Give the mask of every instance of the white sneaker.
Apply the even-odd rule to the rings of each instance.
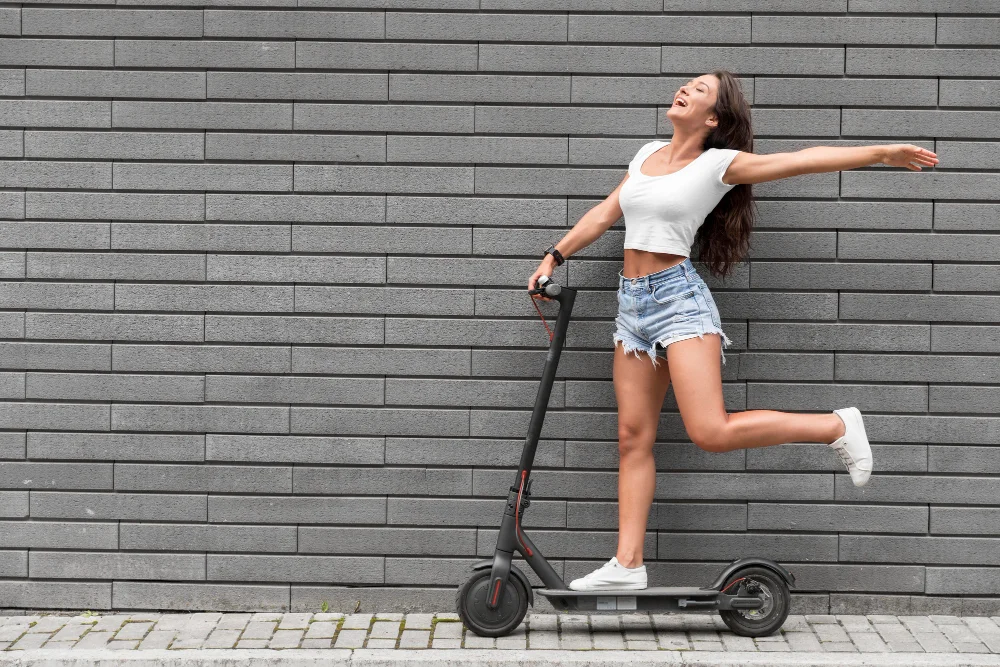
[[[860,487],[866,484],[872,471],[873,465],[872,453],[863,423],[860,411],[855,406],[834,410],[844,423],[846,429],[844,434],[828,445],[838,453],[848,469],[854,485]]]
[[[582,578],[576,579],[569,584],[569,588],[573,590],[595,590],[618,589],[641,590],[647,588],[647,578],[645,564],[635,568],[624,568],[614,556],[609,562]]]

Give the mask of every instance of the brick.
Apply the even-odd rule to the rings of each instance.
[[[109,493],[80,493],[36,491],[32,495],[31,516],[41,518],[108,520],[191,521],[206,519],[206,500],[204,495]]]
[[[112,550],[117,548],[117,523],[113,522],[1,521],[0,525],[4,529],[0,533],[0,544],[6,548],[21,548],[42,549],[49,548],[72,549],[105,549]],[[27,605],[19,605],[26,607],[37,607],[38,600]],[[16,606],[12,601],[11,606]]]
[[[246,164],[216,164],[143,163],[115,162],[114,167],[114,182],[116,188],[127,189],[216,190],[288,191],[292,189],[292,165]]]
[[[120,548],[124,550],[165,551],[175,551],[286,552],[296,552],[296,528],[292,526],[257,526],[196,523],[190,524],[163,523],[161,517],[157,517],[157,523],[129,523],[122,521],[120,525]]]
[[[113,40],[81,39],[44,39],[22,38],[0,38],[0,65],[9,65],[25,67],[56,67],[61,66],[84,67],[111,67],[115,65]]]
[[[233,72],[209,71],[207,81],[208,96],[214,98],[247,99],[285,99],[308,100],[345,99],[368,100],[388,100],[388,73],[330,73],[308,72],[275,72],[259,71]],[[337,137],[341,141],[364,141],[364,137]]]
[[[109,132],[62,132],[26,131],[25,136],[25,151],[28,156],[42,158],[61,158],[84,157],[94,159],[176,159],[199,160],[204,159],[204,139],[200,134],[186,133],[113,131]],[[144,193],[32,193],[32,198],[77,194],[81,196],[103,196],[104,201],[129,197],[136,201],[141,201],[140,197],[163,196]],[[114,187],[121,187],[125,181],[116,175]],[[167,215],[165,219],[175,219],[173,215]],[[146,166],[155,170],[156,165]],[[132,218],[128,214],[120,217]]]
[[[19,125],[40,127],[111,127],[111,108],[109,103],[105,101],[24,100],[0,100],[0,112],[9,120],[8,124],[14,126]]]
[[[257,251],[287,251],[289,247],[289,229],[280,225],[227,225],[120,223],[112,223],[111,228],[111,247],[115,249],[134,250]],[[105,227],[105,243],[107,243],[107,228]],[[3,230],[0,226],[0,239]]]
[[[299,581],[307,582],[312,581],[359,584],[382,583],[384,566],[382,557],[361,557],[278,555],[273,556],[209,554],[207,558],[208,579],[218,581],[232,580],[241,581],[272,581],[276,582]]]
[[[219,431],[237,433],[288,433],[288,408],[224,405],[165,405],[116,403],[111,406],[111,425],[114,430],[127,431]],[[213,471],[221,474],[221,468]],[[248,469],[242,472],[252,472]]]
[[[199,461],[204,459],[204,435],[168,435],[54,432],[32,432],[27,443],[29,459],[63,459]]]
[[[110,70],[93,70],[75,69],[71,70],[29,69],[22,78],[22,84],[29,95],[47,96],[121,98],[137,97],[144,98],[205,98],[206,78],[204,72],[170,72]]]
[[[56,219],[132,219],[200,221],[204,219],[205,196],[201,194],[163,194],[104,192],[27,192],[25,196],[25,206],[28,217]],[[175,136],[178,143],[185,143],[180,134]],[[177,144],[170,141],[171,147]]]
[[[202,37],[200,12],[188,10],[79,9],[54,9],[30,8],[22,13],[22,34],[27,35],[109,37]]]
[[[114,582],[114,593],[113,600],[115,608],[154,608],[180,610],[194,610],[211,609],[221,611],[240,611],[246,609],[284,611],[288,609],[288,587],[277,585],[180,583],[138,582]]]
[[[54,313],[33,312],[25,314],[25,337],[44,339],[83,339],[99,341],[201,342],[205,326],[203,315],[172,315],[113,313]]]
[[[118,39],[115,42],[114,63],[116,67],[133,68],[141,67],[238,68],[295,68],[295,45],[291,42],[187,40],[140,40]]]
[[[333,463],[345,465],[380,464],[384,462],[384,443],[382,438],[318,437],[210,434],[206,436],[205,459],[219,461],[324,463]]]
[[[17,161],[0,160],[0,187],[16,187],[76,189],[111,189],[111,164],[98,162],[44,161],[31,160]]]
[[[114,127],[141,128],[172,128],[250,130],[292,130],[292,104],[277,103],[156,101],[113,101],[112,106],[112,123]]]
[[[386,513],[386,497],[279,497],[219,496],[209,496],[209,520],[221,522],[262,523],[357,523],[368,524],[384,522]]]
[[[265,343],[270,342],[284,342],[306,344],[342,344],[377,345],[385,342],[384,317],[353,317],[333,316],[319,317],[301,316],[205,315],[204,333],[206,341],[241,342]]]
[[[115,463],[115,489],[135,491],[206,492],[291,493],[291,468],[287,466],[241,466],[184,464],[156,465],[125,463]]]
[[[112,489],[112,476],[111,463],[68,463],[46,462],[0,462],[0,487],[11,488],[44,489]]]
[[[276,11],[258,10],[251,12],[240,10],[206,10],[204,19],[206,36],[219,37],[305,38],[376,40],[385,38],[385,14],[381,12]],[[420,38],[427,39],[427,35]]]
[[[94,579],[109,579],[202,580],[205,576],[205,557],[199,554],[156,554],[122,553],[51,552],[32,550],[29,562],[29,576],[41,578]]]

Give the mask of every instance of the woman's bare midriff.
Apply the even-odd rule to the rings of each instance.
[[[659,253],[629,248],[624,250],[624,260],[623,275],[627,278],[636,278],[669,268],[683,262],[686,256],[666,253]]]

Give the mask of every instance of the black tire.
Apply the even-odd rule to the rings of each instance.
[[[488,568],[475,571],[472,575],[457,591],[456,600],[457,611],[464,624],[477,635],[485,637],[496,637],[508,635],[519,626],[527,613],[528,605],[528,592],[520,578],[514,574],[513,566],[501,599],[500,606],[495,610],[487,609],[487,600],[490,593],[490,576],[492,571]]]
[[[723,589],[740,579],[739,583],[735,583],[726,593],[732,594],[737,590],[741,596],[754,596],[765,600],[765,606],[759,609],[731,610],[719,611],[720,615],[728,627],[737,635],[752,637],[769,636],[778,631],[786,619],[790,609],[790,593],[787,585],[781,576],[769,568],[758,566],[751,566],[737,571],[726,580]]]

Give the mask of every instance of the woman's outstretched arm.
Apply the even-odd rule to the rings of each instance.
[[[913,171],[921,171],[921,165],[934,166],[938,161],[936,153],[912,144],[890,144],[882,145],[844,147],[822,146],[809,147],[798,151],[769,154],[739,153],[733,160],[723,177],[723,182],[728,184],[759,183],[803,174],[841,171],[881,163],[891,166],[905,167]]]

